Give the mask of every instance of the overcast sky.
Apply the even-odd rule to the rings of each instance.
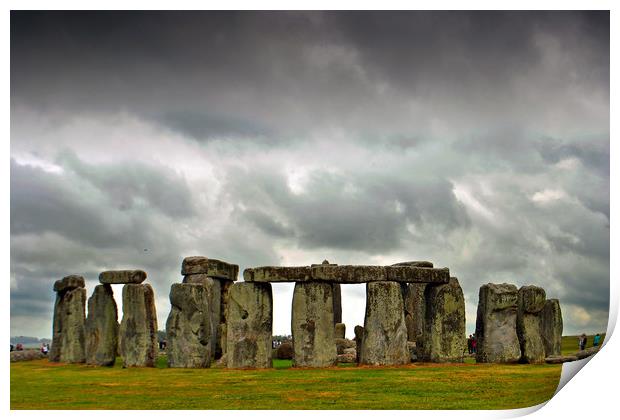
[[[324,261],[341,264],[387,264],[420,259],[448,267],[464,288],[468,334],[474,331],[479,286],[486,283],[537,284],[561,302],[565,333],[601,332],[608,322],[609,290],[609,14],[557,12],[348,12],[344,13],[106,12],[11,12],[11,335],[51,336],[54,280],[73,273],[85,275],[90,296],[101,270],[143,268],[156,293],[159,328],[164,329],[169,309],[169,285],[181,281],[181,262],[184,256],[201,255],[239,264],[241,268],[265,265],[304,265]],[[343,318],[350,337],[356,324],[364,325],[365,288],[343,285]],[[274,333],[289,333],[292,284],[274,285]],[[121,286],[113,287],[120,307]]]

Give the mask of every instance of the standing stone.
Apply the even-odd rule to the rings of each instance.
[[[123,316],[119,331],[119,352],[123,360],[123,367],[143,366],[154,367],[158,353],[157,332],[157,321],[153,290],[150,284],[126,284],[123,288]]]
[[[85,318],[86,290],[84,287],[84,279],[80,276],[71,275],[64,278],[55,283],[54,289],[57,293],[54,309],[52,346],[49,355],[49,360],[54,362],[73,363],[85,363]]]
[[[228,368],[272,368],[272,334],[273,308],[272,289],[270,283],[252,283],[244,282],[233,284],[229,290],[227,313],[227,333],[226,356]]]
[[[426,309],[424,328],[424,337],[421,350],[421,360],[431,362],[462,362],[466,347],[465,328],[465,310],[464,295],[457,279],[452,276],[448,284],[427,286],[425,293]]]
[[[183,283],[199,284],[206,288],[209,297],[210,323],[210,347],[211,345],[210,355],[217,357],[218,350],[220,339],[220,327],[219,329],[221,314],[221,285],[218,280],[208,276],[207,274],[192,274],[184,276]]]
[[[360,363],[372,365],[392,365],[407,364],[410,358],[407,346],[407,333],[405,321],[403,298],[400,285],[395,282],[374,282],[366,284],[366,292],[367,296],[364,326],[361,348]]]
[[[337,353],[334,339],[333,286],[329,283],[313,282],[295,283],[292,305],[292,331],[294,352],[293,367],[323,367],[335,365]]]
[[[220,286],[220,312],[218,332],[215,353],[215,357],[218,358],[222,357],[226,352],[226,344],[227,340],[226,331],[226,323],[227,309],[229,298],[229,290],[233,283],[233,281],[225,280],[219,280]]]
[[[114,298],[112,289],[109,284],[101,284],[96,286],[92,295],[88,301],[88,315],[85,326],[86,336],[86,362],[89,364],[103,366],[113,366],[115,362],[118,348],[118,334],[119,328],[117,306]]]
[[[171,310],[166,324],[168,367],[196,368],[206,368],[210,366],[211,360],[211,320],[210,295],[205,287],[200,284],[185,283],[181,284],[172,284],[170,294]]]
[[[476,333],[477,346],[476,361],[480,363],[515,363],[519,361],[521,354],[520,346],[516,328],[517,318],[518,291],[515,285],[509,284],[493,284],[489,283],[480,287],[476,324]]]
[[[563,329],[563,324],[562,315],[558,299],[547,299],[542,312],[542,335],[545,352],[545,356],[549,357],[550,356],[561,355],[561,340]]]
[[[542,311],[544,307],[546,299],[546,295],[544,289],[536,286],[524,286],[519,289],[518,296],[517,325],[517,333],[519,340],[521,351],[521,362],[528,363],[543,363],[545,358],[545,350],[542,337]]]
[[[342,323],[342,315],[341,292],[341,285],[338,283],[332,283],[333,293],[333,302],[334,324]]]
[[[407,284],[403,283],[401,285],[403,291],[403,295],[405,312],[405,321],[407,329],[408,341],[416,342],[417,346],[421,346],[424,334],[424,323],[426,307],[424,296],[427,284],[423,283],[411,283]]]
[[[335,326],[334,331],[335,329],[335,338],[338,339],[344,339],[346,334],[346,325],[343,323],[336,323]]]
[[[361,326],[357,325],[354,329],[355,338],[356,350],[356,364],[360,362],[361,347],[363,336],[364,328]]]

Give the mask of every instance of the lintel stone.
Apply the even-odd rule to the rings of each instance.
[[[223,261],[202,256],[192,256],[184,258],[182,265],[181,275],[204,274],[215,278],[236,281],[238,276],[239,266],[235,264],[230,264]]]
[[[112,270],[110,271],[105,271],[100,273],[99,278],[100,283],[105,284],[139,284],[145,281],[147,275],[145,271],[141,270]]]

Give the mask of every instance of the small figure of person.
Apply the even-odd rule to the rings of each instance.
[[[14,346],[13,344],[10,344],[10,351],[13,352],[15,347]]]
[[[593,341],[593,345],[594,347],[598,347],[600,345],[600,341],[601,337],[599,333],[598,333],[594,336]]]
[[[472,335],[470,334],[467,340],[468,354],[472,354],[473,351],[472,346]]]
[[[23,347],[22,343],[18,343],[16,346],[16,350],[19,351],[23,351]]]
[[[49,351],[49,348],[47,343],[45,343],[42,345],[41,352],[45,355],[47,355]]]
[[[583,332],[579,338],[579,349],[581,350],[585,350],[587,342],[587,336]]]
[[[475,335],[475,333],[472,337],[472,353],[475,354],[477,353],[477,339]]]

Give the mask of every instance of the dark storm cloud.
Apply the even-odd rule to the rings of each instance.
[[[609,299],[609,12],[110,12],[11,12],[11,313],[29,328],[48,317],[51,281],[74,271],[95,279],[99,269],[134,266],[146,269],[157,293],[160,322],[166,317],[169,285],[179,279],[179,263],[185,255],[205,255],[249,266],[321,262],[324,258],[342,263],[388,263],[423,258],[448,267],[460,279],[472,310],[481,283],[539,284],[569,307],[566,330],[603,327]],[[289,323],[276,320],[276,332],[287,333]]]

